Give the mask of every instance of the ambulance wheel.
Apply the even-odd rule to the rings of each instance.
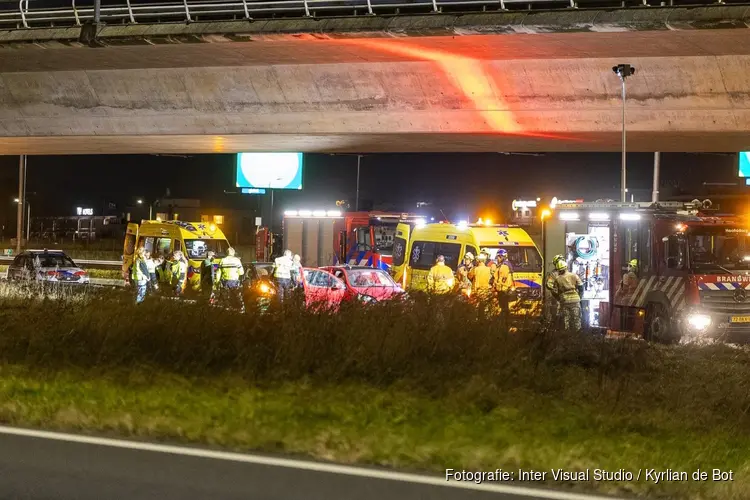
[[[668,310],[662,304],[652,303],[647,306],[646,322],[644,336],[645,340],[652,342],[663,343],[671,343],[675,341],[672,322]]]

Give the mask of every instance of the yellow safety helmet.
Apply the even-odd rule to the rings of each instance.
[[[633,268],[637,268],[638,266],[638,260],[636,259],[631,259],[629,262],[629,267]]]
[[[559,271],[567,269],[567,265],[564,259],[557,259],[559,260],[555,260],[555,269]]]
[[[475,257],[474,256],[471,252],[466,252],[464,256],[464,260],[466,260],[468,259],[473,261]]]

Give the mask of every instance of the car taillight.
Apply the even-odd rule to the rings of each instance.
[[[57,275],[58,273],[55,271],[47,271],[45,274],[48,276],[53,277]]]
[[[84,271],[78,271],[73,274],[78,277],[83,277],[87,275],[88,274]]]

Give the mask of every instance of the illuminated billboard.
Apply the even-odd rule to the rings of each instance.
[[[738,154],[739,158],[739,177],[750,178],[750,152],[741,152]]]
[[[301,190],[303,174],[303,153],[256,153],[237,153],[236,168],[236,188]]]

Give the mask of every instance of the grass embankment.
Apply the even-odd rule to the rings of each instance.
[[[750,499],[750,353],[724,346],[663,348],[636,342],[542,334],[501,335],[494,318],[484,318],[463,303],[428,303],[421,298],[409,309],[397,304],[347,308],[336,315],[274,310],[262,317],[157,301],[135,308],[127,295],[115,294],[104,297],[86,295],[84,308],[59,301],[0,299],[0,420],[11,424],[60,429],[112,432],[120,435],[214,444],[241,450],[282,451],[345,462],[378,464],[444,473],[445,468],[480,470],[535,468],[631,470],[650,468],[685,471],[721,469],[734,471],[734,482],[640,482],[584,484],[578,487],[603,491],[667,495],[677,498]],[[127,318],[142,318],[137,325]]]

